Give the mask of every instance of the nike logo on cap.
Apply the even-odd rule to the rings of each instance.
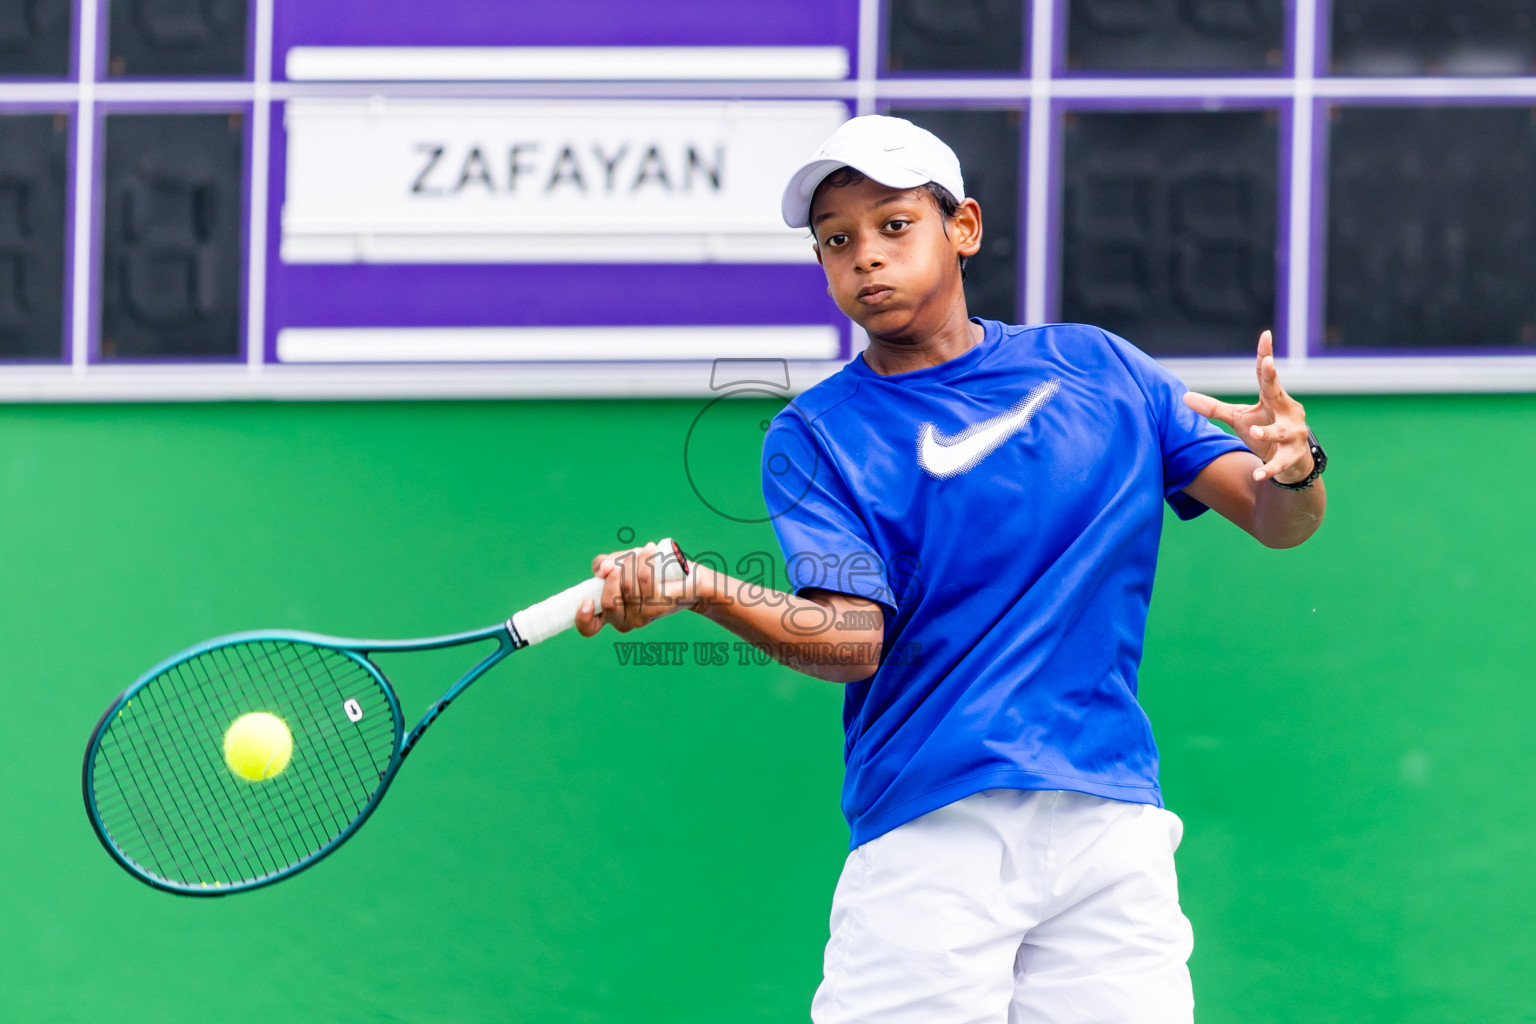
[[[917,459],[922,468],[935,477],[945,479],[961,474],[971,469],[1004,443],[1007,439],[1027,425],[1037,412],[1058,393],[1062,385],[1060,379],[1051,379],[1037,386],[1007,411],[968,428],[953,436],[940,436],[933,423],[923,423],[919,429]]]

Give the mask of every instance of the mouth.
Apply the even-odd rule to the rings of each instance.
[[[882,284],[872,284],[865,287],[858,292],[856,297],[859,302],[868,305],[877,305],[883,303],[893,295],[892,287]]]

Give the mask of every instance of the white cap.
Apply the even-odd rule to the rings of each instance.
[[[867,115],[848,120],[836,130],[792,176],[783,194],[780,210],[787,225],[793,228],[809,227],[811,202],[816,189],[831,172],[845,166],[854,168],[876,182],[897,189],[915,188],[931,181],[947,189],[957,201],[965,198],[964,184],[959,161],[952,149],[936,136],[904,119],[880,115]]]

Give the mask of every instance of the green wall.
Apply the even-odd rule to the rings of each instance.
[[[97,846],[80,804],[79,759],[92,724],[113,695],[156,659],[209,635],[270,624],[354,635],[411,636],[479,626],[577,579],[622,527],[732,553],[773,548],[770,529],[717,517],[688,488],[681,446],[702,402],[11,407],[0,409],[0,611],[6,713],[1,716],[0,1019],[34,1022],[469,1021],[672,1022],[801,1021],[818,978],[827,909],[847,837],[838,812],[839,690],[774,667],[619,667],[610,641],[567,636],[517,656],[480,683],[435,726],[370,824],[332,859],[291,881],[254,894],[205,902],[169,897],[129,879]],[[1142,686],[1164,753],[1167,798],[1188,824],[1180,861],[1201,1024],[1536,1021],[1536,882],[1532,594],[1536,397],[1313,399],[1308,410],[1331,455],[1329,520],[1314,541],[1294,552],[1266,552],[1214,517],[1167,527]],[[689,463],[715,504],[752,501],[765,404],[739,400],[712,409]],[[413,718],[461,665],[462,654],[386,662]],[[682,616],[657,625],[648,639],[714,639],[705,622]]]

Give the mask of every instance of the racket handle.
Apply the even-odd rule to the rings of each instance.
[[[577,613],[585,600],[599,601],[604,589],[606,579],[595,576],[516,613],[505,624],[517,648],[539,643],[574,626]],[[674,541],[668,538],[656,543],[663,579],[669,581],[683,580],[688,570],[687,560]]]

